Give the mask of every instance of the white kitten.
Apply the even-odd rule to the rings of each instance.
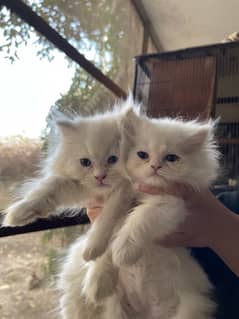
[[[113,256],[113,262],[120,267],[120,280],[132,310],[137,311],[143,314],[142,318],[203,319],[213,318],[215,307],[214,301],[210,300],[210,295],[212,287],[204,272],[186,249],[180,248],[172,248],[168,249],[155,244],[153,240],[163,238],[176,230],[179,224],[183,222],[188,213],[183,200],[169,195],[156,196],[143,194],[136,194],[139,205],[134,208],[118,232],[112,246]],[[218,167],[218,156],[213,139],[213,126],[211,122],[201,124],[195,121],[185,122],[178,119],[149,119],[138,115],[130,110],[123,121],[122,129],[124,136],[124,147],[126,158],[126,167],[133,183],[143,183],[155,186],[168,186],[173,182],[187,183],[196,189],[208,187],[211,181],[216,178]],[[120,296],[115,294],[114,298],[117,298],[120,305]],[[126,311],[125,318],[131,318]]]
[[[48,216],[55,213],[58,207],[86,207],[95,198],[101,198],[106,202],[101,215],[94,224],[87,236],[87,245],[79,247],[81,255],[84,247],[84,258],[87,260],[103,254],[113,231],[110,226],[117,224],[117,220],[127,213],[133,192],[122,192],[130,183],[124,176],[123,162],[120,153],[120,132],[117,124],[119,119],[128,107],[129,100],[115,107],[114,111],[90,117],[76,117],[72,120],[68,118],[58,120],[56,124],[57,128],[56,143],[54,151],[50,152],[43,166],[42,174],[28,185],[23,194],[22,198],[7,209],[3,224],[7,226],[17,226],[27,224],[39,218]],[[86,304],[85,299],[95,302],[96,299],[100,299],[112,293],[118,278],[118,269],[112,265],[111,250],[95,261],[87,264],[81,257],[82,262],[73,258],[69,261],[72,268],[84,275],[84,283],[82,290],[79,284],[80,279],[70,282],[74,275],[74,271],[67,276],[68,283],[62,285],[64,296],[63,300],[67,300],[66,304],[74,304],[72,297],[73,292],[77,285],[78,292],[75,296],[81,310],[77,309],[82,313],[86,313],[89,309],[89,317],[91,312]],[[76,316],[67,305],[61,312],[72,314],[65,318],[72,318]],[[63,269],[69,269],[67,259]],[[98,270],[94,274],[94,268]],[[63,273],[61,278],[65,278]]]
[[[56,124],[57,128],[56,145],[53,151],[49,153],[43,167],[41,175],[27,185],[21,199],[7,209],[4,221],[4,225],[9,226],[17,226],[29,223],[40,217],[46,217],[54,213],[57,207],[86,207],[93,198],[98,197],[102,197],[105,201],[113,194],[115,190],[122,181],[123,170],[122,161],[119,151],[120,136],[117,124],[119,116],[119,109],[111,112],[86,118],[77,116],[73,120],[65,119],[57,120]]]

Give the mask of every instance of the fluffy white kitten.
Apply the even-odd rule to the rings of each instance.
[[[96,236],[92,236],[90,231],[87,237],[87,246],[82,244],[80,248],[81,254],[85,247],[84,257],[86,260],[102,254],[110,238],[112,231],[108,231],[113,219],[115,223],[122,215],[127,213],[133,194],[123,191],[129,184],[128,180],[124,178],[124,170],[120,153],[120,132],[117,124],[119,119],[128,107],[129,100],[115,107],[114,111],[89,117],[76,117],[72,119],[63,118],[56,121],[57,132],[54,151],[49,152],[46,160],[43,164],[43,169],[41,175],[33,181],[29,182],[20,199],[7,209],[3,224],[7,226],[17,226],[27,224],[39,218],[48,216],[56,213],[57,208],[64,207],[87,207],[94,198],[102,198],[105,202],[105,206],[101,215],[91,229]],[[81,298],[81,308],[79,303],[77,310],[82,313],[89,312],[90,316],[92,307],[88,308],[85,299],[87,298],[93,301],[97,298],[102,298],[111,293],[117,282],[118,274],[118,269],[112,265],[112,256],[110,250],[95,262],[87,264],[83,261],[77,260],[75,266],[85,276],[83,296],[81,297],[80,284],[78,287],[79,291],[75,298]],[[73,302],[72,296],[74,289],[74,283],[62,285],[67,305]],[[69,312],[68,318],[75,318],[74,307],[68,311],[69,306],[64,306],[62,312]],[[96,267],[103,269],[95,281],[95,276],[90,275]],[[97,252],[93,249],[97,243]],[[67,277],[74,277],[74,272]]]
[[[162,238],[174,232],[185,219],[188,213],[183,200],[166,194],[158,196],[143,194],[137,194],[137,199],[139,203],[128,216],[123,225],[118,232],[112,246],[114,264],[120,267],[120,278],[132,309],[141,313],[136,318],[185,319],[207,319],[212,318],[215,310],[215,304],[210,298],[212,287],[206,275],[197,263],[190,255],[188,250],[181,248],[167,248],[154,244],[154,240]],[[133,183],[143,183],[154,186],[169,186],[174,182],[187,183],[196,189],[208,187],[217,175],[218,165],[218,154],[213,139],[213,122],[201,124],[196,121],[185,122],[179,119],[150,119],[129,111],[123,120],[122,131],[124,138],[123,146],[126,158],[126,169]],[[126,318],[131,318],[126,312]]]
[[[86,207],[96,197],[102,198],[107,202],[106,211],[108,206],[114,205],[114,194],[117,198],[116,191],[122,182],[123,170],[122,159],[119,151],[120,139],[120,135],[117,123],[120,116],[119,108],[111,112],[90,117],[82,117],[78,116],[73,119],[67,118],[60,119],[56,121],[57,131],[54,150],[49,153],[46,160],[43,164],[43,168],[40,176],[27,184],[20,199],[6,210],[6,215],[4,221],[4,225],[9,226],[17,226],[27,224],[39,218],[48,216],[55,213],[56,209],[60,207]],[[123,102],[122,107],[126,106]]]

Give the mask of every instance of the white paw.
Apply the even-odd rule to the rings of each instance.
[[[101,256],[105,251],[107,247],[108,241],[102,237],[94,236],[94,239],[88,239],[83,253],[83,257],[85,261],[95,260],[96,258]]]
[[[85,278],[83,289],[83,293],[90,302],[95,303],[100,303],[103,299],[108,297],[114,293],[118,280],[118,269],[112,266],[112,268],[110,269],[106,268],[105,272],[100,272],[96,270],[98,269],[89,269],[87,274]]]
[[[35,206],[33,206],[31,202],[24,201],[20,201],[7,208],[7,209],[5,213],[7,213],[6,214],[3,220],[3,226],[20,226],[28,224],[34,221],[38,218],[40,217],[41,213],[37,210]]]
[[[137,260],[141,257],[142,253],[142,248],[133,240],[129,237],[120,238],[120,235],[114,242],[112,246],[112,254],[113,262],[116,266],[120,267],[123,266],[127,266],[135,264]]]

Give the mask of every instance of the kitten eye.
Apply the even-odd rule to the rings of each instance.
[[[109,165],[110,164],[114,164],[118,161],[118,157],[114,155],[113,155],[109,157],[107,161]]]
[[[91,161],[87,158],[84,158],[80,159],[80,161],[81,165],[85,167],[89,167],[91,165]]]
[[[149,154],[148,153],[143,151],[138,151],[140,152],[137,152],[138,157],[142,159],[148,159],[149,158]]]
[[[167,161],[172,162],[178,161],[179,160],[179,156],[178,156],[175,154],[170,154],[166,155],[164,159]]]

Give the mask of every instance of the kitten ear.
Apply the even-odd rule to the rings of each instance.
[[[123,115],[120,121],[120,129],[122,134],[130,138],[131,138],[135,137],[136,133],[136,129],[137,125],[139,122],[139,117],[132,108],[129,108]]]
[[[195,133],[190,136],[186,141],[184,145],[185,149],[185,150],[192,151],[206,143],[212,142],[214,134],[214,129],[216,122],[210,121],[206,123],[204,124],[200,124],[196,130],[195,129]]]
[[[76,130],[75,123],[70,120],[62,119],[58,120],[57,120],[56,124],[58,129],[61,133],[61,134],[66,135],[72,134]]]

